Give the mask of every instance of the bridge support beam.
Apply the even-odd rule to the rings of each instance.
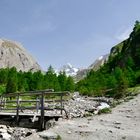
[[[19,93],[17,96],[17,103],[16,116],[16,123],[18,127],[19,124],[19,103],[20,105],[19,100]]]
[[[40,121],[40,125],[39,129],[42,130],[46,129],[45,128],[45,124],[44,113],[44,94],[42,92],[41,97],[41,112]]]

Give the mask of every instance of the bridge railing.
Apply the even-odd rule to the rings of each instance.
[[[35,113],[40,113],[40,129],[44,129],[45,122],[44,117],[45,119],[45,111],[50,111],[55,109],[56,110],[60,110],[60,114],[61,116],[64,110],[67,117],[67,113],[64,107],[63,102],[65,101],[64,97],[69,95],[70,93],[66,91],[64,92],[55,92],[51,90],[41,90],[39,91],[33,91],[18,93],[13,93],[5,94],[0,97],[0,109],[2,112],[4,111],[8,112],[9,111],[15,112],[16,114],[16,122],[18,126],[19,122],[20,112],[24,112],[24,110],[31,110],[37,112]],[[58,103],[59,105],[52,108],[46,105],[53,102],[54,103]]]

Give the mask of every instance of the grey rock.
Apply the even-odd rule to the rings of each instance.
[[[77,93],[73,95],[72,99],[67,102],[65,102],[64,107],[65,105],[65,110],[67,111],[69,118],[74,118],[87,116],[88,113],[86,112],[94,112],[95,108],[95,107],[97,103],[96,101],[92,101],[88,99],[90,98],[86,97],[83,97],[81,96]]]
[[[36,133],[36,130],[35,129],[31,129],[18,127],[12,127],[4,125],[0,125],[0,140],[20,140],[29,136],[33,134],[34,133]]]
[[[88,72],[92,69],[92,70],[97,71],[103,64],[104,66],[104,63],[108,61],[109,54],[107,54],[102,56],[101,56],[97,59],[94,61],[95,62],[91,64],[88,68],[82,69],[77,72],[77,75],[74,76],[75,81],[77,82],[86,77]]]
[[[13,134],[13,129],[9,129],[7,130],[8,134]]]
[[[88,69],[93,69],[95,71],[99,69],[104,63],[108,61],[109,54],[107,54],[102,56],[101,56],[97,59],[96,59],[94,63],[89,66]]]
[[[7,129],[6,125],[0,125],[0,129]]]
[[[0,138],[3,140],[10,140],[11,139],[11,135],[7,133],[2,133],[1,135],[0,133]]]
[[[23,140],[43,140],[43,138],[42,138],[36,133],[35,133],[31,135],[22,139]]]
[[[80,97],[79,92],[74,92],[73,97],[71,98],[75,99],[79,97],[79,95]]]
[[[116,121],[115,120],[114,124],[118,125],[122,124],[120,122]]]
[[[35,60],[22,46],[22,45],[16,42],[4,39],[0,39],[0,68],[7,68],[16,67],[16,68],[19,72],[20,70],[23,71],[32,71],[34,72],[42,69],[40,67],[38,64]]]
[[[66,133],[70,134],[73,132],[69,131]]]
[[[0,133],[7,133],[7,129],[0,129]]]
[[[52,119],[46,122],[46,129],[48,129],[55,126],[56,122],[55,119]]]
[[[110,106],[114,101],[114,99],[113,98],[99,97],[90,97],[89,99],[93,101],[104,102],[108,103]]]
[[[33,133],[31,132],[27,132],[27,134],[25,136],[27,137],[31,135]]]
[[[58,136],[59,135],[51,131],[42,131],[44,132],[40,132],[39,135],[40,137],[46,140],[57,140]]]
[[[24,128],[14,127],[16,128],[10,128],[13,129],[13,133],[11,135],[11,140],[22,140],[20,139],[25,138],[33,134],[34,133],[36,133],[36,131],[32,129]]]

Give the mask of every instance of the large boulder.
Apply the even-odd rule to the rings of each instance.
[[[42,131],[44,132],[40,132],[39,135],[40,137],[46,140],[57,140],[59,136],[59,135],[52,131]]]

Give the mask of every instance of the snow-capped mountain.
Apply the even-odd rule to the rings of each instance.
[[[75,76],[79,70],[80,69],[73,67],[70,63],[66,63],[68,64],[62,66],[57,72],[61,72],[59,71],[63,72],[64,71],[65,72],[67,76]]]
[[[92,70],[97,71],[104,63],[108,61],[108,59],[109,55],[107,54],[105,55],[103,55],[98,58],[94,61],[95,62],[91,64],[88,68],[82,69],[78,71],[76,76],[74,77],[76,82],[77,81],[78,81],[84,78],[84,76],[85,78],[87,74],[92,68]]]
[[[99,58],[94,61],[94,63],[89,66],[88,69],[92,69],[96,71],[97,70],[101,67],[99,66],[101,66],[108,60],[109,54],[105,54],[107,55],[103,55],[99,57]]]

